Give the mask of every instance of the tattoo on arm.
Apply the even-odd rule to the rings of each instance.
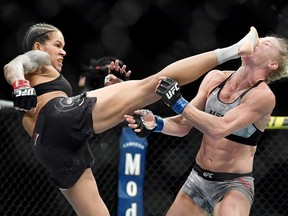
[[[37,71],[42,67],[40,66],[47,65],[45,66],[51,65],[51,62],[49,54],[43,51],[35,50],[26,53],[18,56],[4,66],[4,75],[8,83],[11,84],[16,80],[23,79],[25,79],[24,75],[31,74],[35,73]]]
[[[46,66],[51,65],[51,62],[49,54],[45,52],[37,50],[33,50],[33,51],[28,52],[24,55],[27,55],[29,59],[29,61],[23,62],[23,66],[24,74],[32,74],[40,69],[41,66],[46,65]]]

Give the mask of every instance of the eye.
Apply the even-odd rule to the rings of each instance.
[[[59,48],[62,48],[62,44],[60,43],[55,43],[55,46]]]

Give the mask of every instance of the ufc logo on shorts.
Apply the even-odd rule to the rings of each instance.
[[[15,97],[23,96],[27,96],[35,94],[34,93],[34,89],[30,88],[28,89],[21,89],[15,90]]]
[[[171,99],[175,93],[176,90],[177,92],[180,88],[179,89],[178,84],[176,84],[166,93],[166,97],[169,99]]]

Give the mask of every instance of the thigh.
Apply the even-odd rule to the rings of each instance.
[[[232,190],[228,192],[227,193],[221,201],[217,204],[216,205],[214,209],[214,216],[249,216],[251,206],[247,198],[242,192],[236,190]]]
[[[84,172],[78,181],[70,188],[66,190],[61,190],[62,193],[66,198],[79,216],[95,216],[93,215],[102,216],[109,216],[110,214],[99,193],[96,181],[90,168],[89,168],[84,171]]]
[[[124,120],[124,114],[132,114],[134,110],[142,108],[158,100],[160,97],[155,93],[155,89],[157,84],[157,79],[148,78],[144,80],[133,80],[120,83],[108,86],[107,87],[88,92],[87,95],[89,97],[97,97],[97,102],[93,109],[92,115],[93,119],[93,128],[95,133],[100,133],[116,125]]]
[[[209,214],[195,203],[192,199],[181,190],[180,190],[173,203],[167,213],[166,216],[174,216],[178,215],[185,216],[208,216]]]

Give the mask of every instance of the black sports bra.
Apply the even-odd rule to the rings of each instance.
[[[37,96],[39,96],[46,93],[56,91],[61,91],[65,92],[68,96],[72,96],[72,88],[70,84],[64,77],[61,73],[57,78],[51,81],[39,84],[33,87],[35,89]]]

